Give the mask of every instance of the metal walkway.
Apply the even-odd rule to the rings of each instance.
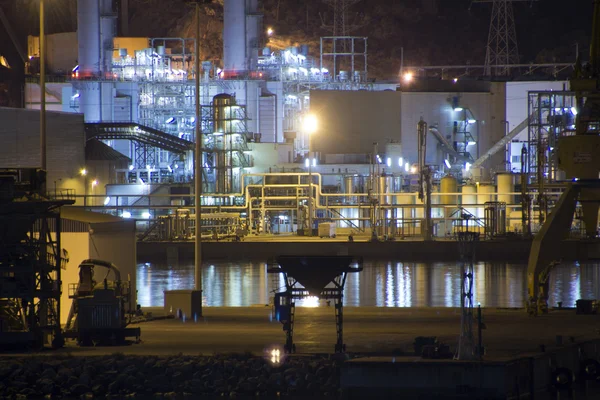
[[[85,127],[86,141],[91,139],[110,140],[118,139],[131,140],[163,149],[173,153],[183,153],[194,149],[194,143],[174,136],[153,128],[135,123],[86,123]]]

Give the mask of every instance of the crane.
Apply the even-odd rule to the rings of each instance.
[[[571,90],[576,91],[577,112],[575,124],[576,128],[575,135],[558,137],[558,164],[570,181],[557,203],[534,238],[528,262],[528,296],[527,309],[530,314],[536,315],[547,311],[547,275],[555,262],[561,258],[560,250],[562,241],[569,234],[578,200],[581,204],[582,214],[587,237],[597,237],[598,213],[600,202],[600,134],[600,50],[600,0],[594,0],[592,33],[589,62],[584,66],[578,58],[574,74],[570,81]]]

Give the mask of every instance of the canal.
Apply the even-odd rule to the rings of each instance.
[[[394,261],[365,261],[363,272],[348,275],[343,305],[352,306],[407,307],[460,307],[462,267],[460,263],[405,263]],[[248,306],[268,304],[274,293],[284,289],[284,282],[280,274],[268,274],[266,263],[248,262],[203,264],[203,302],[205,306]],[[524,307],[527,296],[527,281],[526,264],[486,263],[475,264],[474,273],[474,301],[484,307],[517,308]],[[163,306],[163,291],[193,288],[194,267],[191,261],[172,265],[165,263],[142,263],[137,266],[138,303],[143,307]],[[566,307],[573,307],[577,299],[600,299],[600,264],[565,263],[556,267],[550,275],[550,291],[549,306],[555,306],[560,302]],[[317,306],[319,301],[310,298],[301,302],[297,302],[297,306]]]

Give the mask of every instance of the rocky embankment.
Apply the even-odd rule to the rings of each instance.
[[[47,356],[15,357],[0,357],[0,399],[35,399],[40,398],[65,399],[128,398],[168,398],[172,399],[208,397],[233,398],[270,398],[277,397],[336,398],[339,393],[339,361],[317,357],[288,357],[278,366],[263,358],[250,355],[179,356],[166,357],[146,356],[126,356],[115,354],[110,356],[87,357],[69,356],[61,358]]]

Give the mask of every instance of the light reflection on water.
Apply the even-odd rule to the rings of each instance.
[[[435,307],[459,307],[462,269],[461,264],[435,263],[365,262],[363,272],[348,274],[343,305],[354,306],[410,307],[430,306]],[[268,304],[273,294],[286,288],[282,274],[267,274],[266,263],[217,263],[203,266],[204,305],[211,306],[247,306],[259,304]],[[495,263],[477,263],[474,269],[474,302],[489,307],[524,307],[527,291],[526,265]],[[560,301],[566,306],[573,306],[576,300],[582,298],[595,299],[600,298],[600,264],[560,264],[550,274],[550,305],[554,306]],[[164,264],[146,263],[138,265],[137,278],[138,302],[143,306],[163,306],[163,290],[192,289],[194,273],[192,262],[173,266]],[[305,306],[314,305],[314,299]],[[301,307],[303,302],[296,302]]]

